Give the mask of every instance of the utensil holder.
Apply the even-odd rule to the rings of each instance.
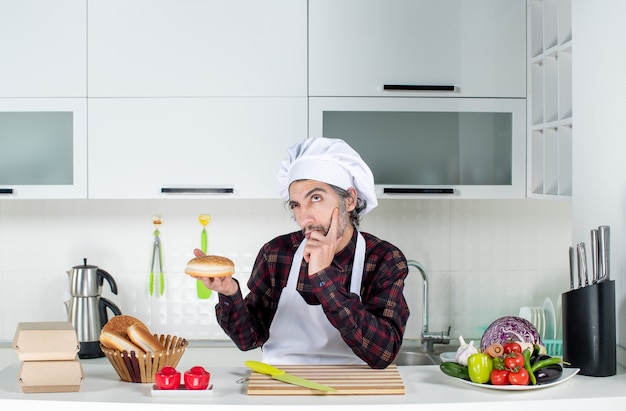
[[[616,374],[616,322],[615,299],[615,283],[611,280],[568,291],[562,294],[563,360],[573,367],[580,368],[580,374],[590,376],[611,376]]]

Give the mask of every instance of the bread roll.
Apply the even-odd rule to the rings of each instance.
[[[137,325],[142,327],[148,330],[148,328],[143,322],[136,318],[128,315],[117,315],[108,320],[108,322],[102,327],[102,332],[113,332],[118,334],[125,338],[130,340],[128,334],[127,329],[133,325]]]
[[[186,274],[195,277],[221,277],[233,275],[235,271],[233,262],[226,257],[213,255],[206,255],[206,256],[194,258],[188,262],[185,271]]]
[[[105,347],[111,349],[119,350],[120,352],[125,351],[129,352],[133,351],[137,354],[143,354],[144,352],[142,349],[128,339],[121,335],[121,334],[114,331],[102,331],[99,339],[101,344]]]
[[[129,337],[131,341],[141,349],[146,352],[156,352],[164,350],[164,346],[160,343],[159,339],[152,334],[145,328],[138,324],[135,324],[128,327],[127,332]]]

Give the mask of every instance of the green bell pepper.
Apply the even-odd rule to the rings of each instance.
[[[488,354],[482,353],[477,353],[469,356],[468,359],[468,366],[467,364],[470,379],[472,382],[482,384],[486,383],[490,381],[490,375],[493,368],[493,362],[492,358]]]

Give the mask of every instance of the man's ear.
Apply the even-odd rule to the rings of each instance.
[[[351,187],[347,189],[347,190],[350,195],[350,197],[346,199],[346,208],[348,212],[350,212],[356,208],[357,200],[357,192],[355,188]]]

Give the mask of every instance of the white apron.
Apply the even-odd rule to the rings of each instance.
[[[280,296],[277,309],[269,331],[270,336],[263,346],[263,362],[275,365],[286,364],[364,364],[365,362],[358,357],[354,353],[343,340],[339,331],[330,323],[322,309],[321,305],[309,305],[296,290],[306,239],[304,239],[295,253],[287,283]],[[357,232],[357,241],[351,280],[350,292],[360,296],[360,292],[365,258],[365,241],[361,234]]]

